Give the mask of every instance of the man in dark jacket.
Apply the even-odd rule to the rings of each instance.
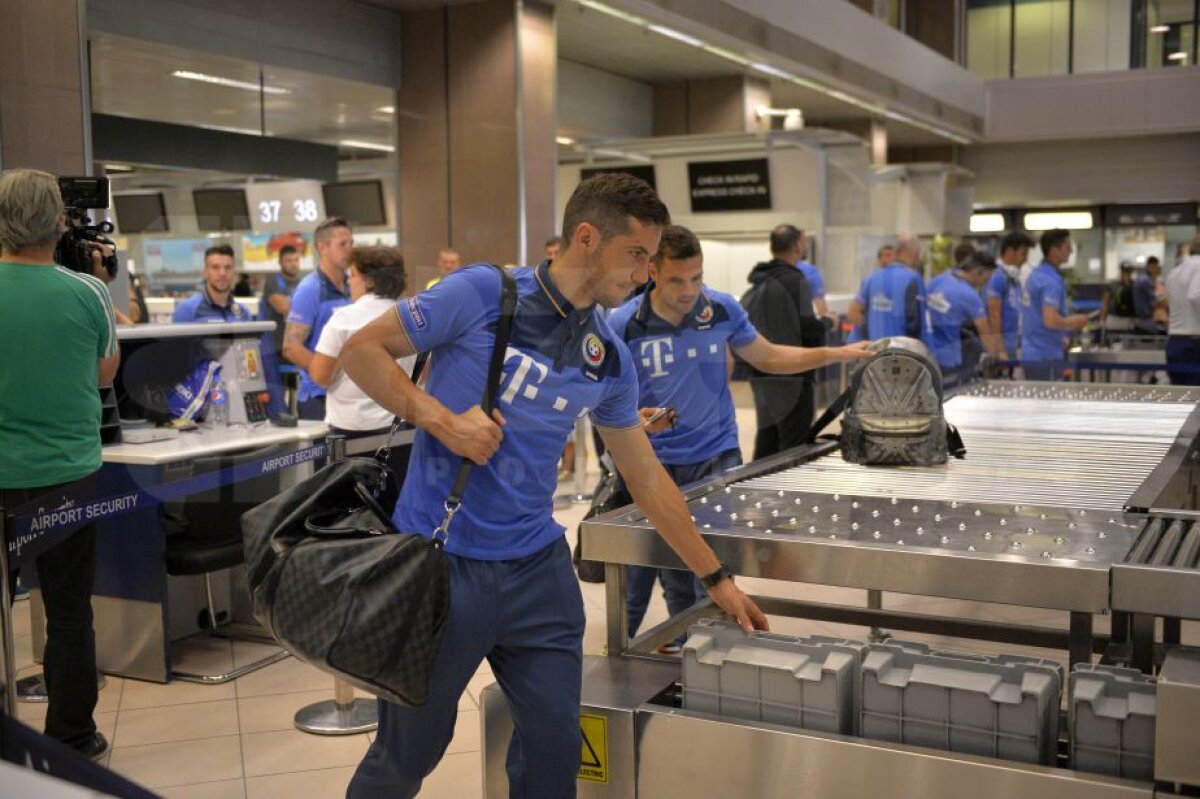
[[[784,224],[773,229],[770,236],[772,259],[755,266],[750,275],[751,288],[741,299],[753,325],[770,343],[791,346],[823,346],[825,329],[814,313],[811,287],[803,272],[794,266],[802,254],[803,234],[795,226]],[[811,374],[793,375],[769,375],[752,369],[749,380],[754,397],[757,416],[757,429],[753,456],[756,460],[802,443],[811,428],[814,412],[814,382]]]

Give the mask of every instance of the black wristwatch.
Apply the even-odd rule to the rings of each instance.
[[[717,570],[708,575],[699,578],[701,585],[707,590],[711,590],[724,580],[733,578],[733,574],[727,566],[722,563]]]

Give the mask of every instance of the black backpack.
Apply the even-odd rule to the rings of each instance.
[[[917,339],[894,337],[876,342],[877,352],[853,373],[848,390],[835,400],[813,427],[812,438],[843,410],[841,452],[845,461],[868,465],[886,465],[929,466],[946,463],[949,455],[964,459],[966,451],[957,430],[946,421],[943,409],[943,390],[940,369],[926,346]]]

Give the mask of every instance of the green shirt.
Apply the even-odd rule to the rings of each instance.
[[[106,286],[97,278],[55,266],[0,262],[0,488],[31,488],[73,481],[95,472],[101,465],[100,423],[101,407],[98,385],[98,359],[118,354],[114,312]]]

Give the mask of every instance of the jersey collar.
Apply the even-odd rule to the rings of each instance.
[[[229,314],[234,315],[237,313],[235,309],[236,301],[231,293],[229,297],[229,301],[228,305],[223,306],[216,303],[209,292],[207,284],[202,287],[202,294],[205,302],[209,307],[218,311],[223,315]]]

